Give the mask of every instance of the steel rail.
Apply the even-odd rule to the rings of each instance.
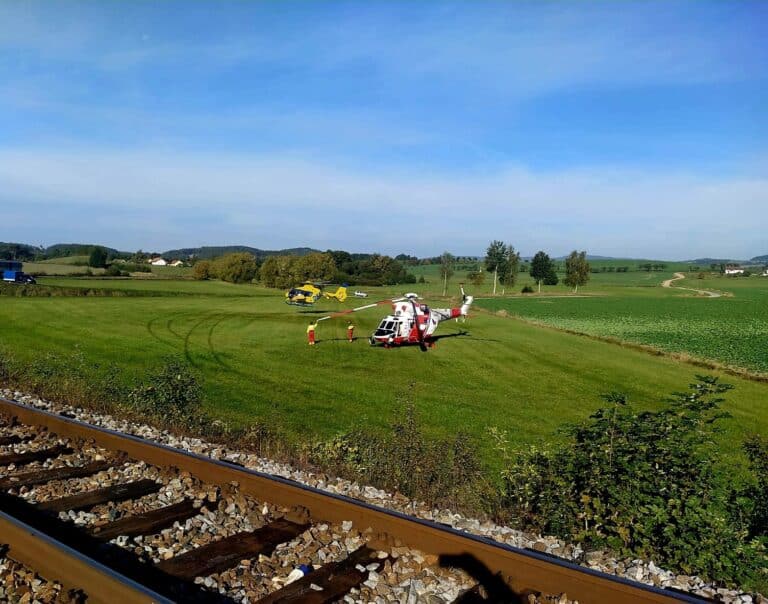
[[[482,576],[492,577],[498,574],[516,594],[537,593],[554,594],[567,593],[569,598],[582,602],[639,603],[705,602],[710,601],[689,594],[657,588],[591,569],[536,551],[506,545],[484,537],[472,535],[447,526],[413,517],[343,496],[330,493],[284,478],[245,468],[238,465],[170,447],[0,398],[0,412],[24,424],[42,426],[61,437],[89,440],[108,450],[125,452],[129,457],[160,467],[174,467],[189,473],[204,482],[221,485],[237,482],[242,493],[280,506],[305,508],[314,521],[337,523],[351,520],[357,527],[371,527],[379,538],[379,543],[390,543],[396,540],[409,547],[438,556],[445,566],[460,566],[472,574],[479,569]]]
[[[100,604],[114,604],[118,602],[170,604],[172,601],[119,574],[96,561],[59,542],[39,531],[0,511],[0,544],[7,546],[8,557],[29,567],[48,580],[60,583],[65,590],[73,589],[86,591],[89,603]]]

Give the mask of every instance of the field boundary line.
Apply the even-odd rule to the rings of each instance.
[[[638,343],[609,336],[603,336],[566,328],[558,327],[532,319],[510,314],[502,310],[503,314],[499,314],[500,311],[493,311],[477,307],[474,309],[488,315],[502,318],[511,319],[536,327],[582,337],[646,353],[652,356],[664,357],[675,360],[697,367],[720,371],[740,378],[762,383],[768,383],[768,374],[752,371],[742,368],[729,366],[716,361],[684,353],[669,351],[649,345]]]

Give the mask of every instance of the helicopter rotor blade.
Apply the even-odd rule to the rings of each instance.
[[[321,321],[349,314],[370,308],[386,304],[389,304],[393,302],[393,300],[384,300],[354,308],[336,312],[326,316],[317,319],[318,322]]]

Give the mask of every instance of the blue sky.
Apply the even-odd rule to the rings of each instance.
[[[768,252],[768,5],[764,2],[662,2],[133,2],[0,2],[0,206],[3,216],[0,239],[46,244],[62,241],[96,242],[124,249],[161,250],[179,246],[245,244],[269,249],[305,245],[361,251],[481,254],[490,238],[508,240],[526,255],[542,248],[558,256],[576,248],[603,255],[684,258],[703,256],[749,257]]]

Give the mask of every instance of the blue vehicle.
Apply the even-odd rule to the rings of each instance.
[[[36,281],[34,277],[23,272],[22,267],[22,263],[18,261],[0,260],[0,271],[2,274],[3,282],[26,284],[35,284]]]

